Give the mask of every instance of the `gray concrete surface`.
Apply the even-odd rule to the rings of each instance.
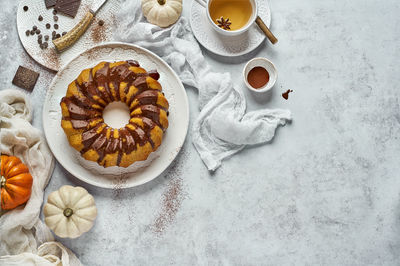
[[[65,184],[85,186],[95,197],[99,213],[94,229],[76,240],[58,239],[73,250],[85,265],[400,265],[400,142],[398,138],[400,132],[399,91],[400,77],[400,1],[394,0],[319,1],[271,0],[272,29],[280,40],[276,47],[266,43],[251,55],[234,60],[228,60],[203,51],[215,71],[229,71],[245,92],[249,110],[264,108],[289,108],[293,114],[293,122],[278,131],[276,137],[271,143],[246,149],[229,159],[214,173],[209,173],[192,145],[190,132],[180,155],[168,170],[152,182],[137,188],[122,190],[104,190],[82,183],[57,165],[45,195]],[[0,89],[15,87],[10,83],[19,64],[31,67],[40,72],[40,79],[31,96],[34,107],[34,125],[41,128],[41,112],[47,86],[54,75],[38,66],[27,57],[18,39],[15,23],[17,1],[3,1],[0,13]],[[242,68],[247,60],[256,56],[267,57],[275,63],[279,72],[279,79],[271,94],[257,97],[246,91],[241,79]],[[191,121],[198,115],[196,92],[188,87]],[[287,102],[280,94],[289,88],[294,90]],[[189,16],[191,1],[184,0],[184,16]]]

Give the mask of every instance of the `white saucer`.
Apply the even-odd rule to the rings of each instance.
[[[263,32],[259,29],[257,25],[255,24],[246,32],[238,36],[223,36],[219,34],[213,29],[208,20],[206,12],[206,9],[195,0],[193,0],[191,8],[190,22],[192,30],[196,38],[201,45],[210,51],[218,55],[229,57],[241,56],[250,52],[257,48],[266,38]],[[258,14],[266,24],[269,27],[271,23],[271,14],[268,1],[264,0],[257,0],[258,10],[259,10]]]

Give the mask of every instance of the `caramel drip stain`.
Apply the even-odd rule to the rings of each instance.
[[[293,92],[293,90],[289,90],[291,89],[287,90],[286,92],[282,93],[282,97],[286,100],[288,100],[289,96],[289,93]]]

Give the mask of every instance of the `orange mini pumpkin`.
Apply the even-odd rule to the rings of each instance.
[[[23,164],[19,158],[13,156],[1,155],[0,173],[1,175],[1,208],[5,210],[9,210],[14,208],[28,201],[30,197],[33,180],[28,168],[25,164]]]

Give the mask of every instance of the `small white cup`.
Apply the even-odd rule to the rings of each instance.
[[[250,91],[253,91],[258,93],[262,93],[268,91],[274,86],[277,79],[278,74],[276,68],[272,62],[265,58],[258,57],[260,58],[255,58],[249,61],[245,66],[243,72],[244,81],[247,87]],[[261,67],[267,70],[269,74],[269,80],[263,87],[259,88],[253,88],[249,83],[247,79],[249,72],[256,67]]]
[[[242,33],[247,31],[253,24],[257,18],[258,10],[257,2],[254,0],[250,0],[250,2],[252,6],[252,15],[249,20],[247,24],[241,28],[237,30],[225,30],[219,27],[212,19],[210,13],[210,5],[213,0],[207,0],[206,10],[208,19],[214,29],[219,33],[226,36],[236,36]]]

